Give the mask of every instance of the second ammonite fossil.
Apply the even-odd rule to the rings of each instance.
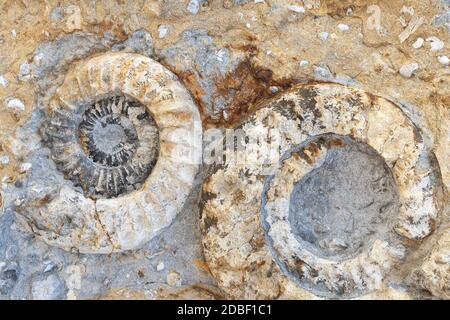
[[[203,243],[209,267],[221,287],[233,298],[271,299],[279,297],[292,298],[305,289],[321,297],[354,297],[380,288],[395,277],[394,271],[422,239],[433,233],[439,222],[439,213],[442,207],[441,184],[439,169],[433,155],[424,142],[419,128],[392,102],[357,89],[335,84],[316,84],[297,87],[259,105],[256,112],[234,129],[231,139],[231,151],[225,150],[225,160],[203,184],[204,202],[202,216]],[[228,142],[219,141],[212,150],[230,146]]]

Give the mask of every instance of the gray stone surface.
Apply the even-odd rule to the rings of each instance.
[[[334,256],[341,258],[351,256],[360,251],[378,233],[386,233],[392,226],[392,221],[398,209],[398,193],[393,175],[381,156],[367,144],[353,141],[349,138],[340,137],[345,141],[345,147],[339,147],[329,150],[325,159],[321,166],[311,171],[297,183],[291,195],[289,220],[294,233],[308,245],[310,250],[321,256],[327,257]]]
[[[203,91],[201,99],[205,106],[205,113],[213,119],[218,119],[226,109],[232,97],[232,94],[224,97],[217,92],[216,82],[234,69],[243,58],[233,53],[228,48],[222,48],[216,45],[212,37],[208,35],[208,31],[203,29],[190,29],[183,32],[179,40],[172,46],[163,49],[157,52],[158,56],[162,57],[164,62],[169,65],[174,67],[183,72],[193,72],[198,83]]]
[[[110,290],[126,288],[131,291],[148,292],[150,297],[160,284],[166,284],[167,276],[172,270],[176,270],[180,275],[180,281],[176,285],[189,285],[201,282],[207,284],[214,284],[210,276],[194,264],[195,259],[202,259],[203,254],[199,236],[200,233],[198,223],[199,216],[197,203],[199,194],[200,177],[195,188],[178,219],[159,236],[146,245],[142,249],[121,254],[101,255],[86,255],[68,252],[45,244],[20,227],[16,222],[15,214],[13,209],[7,209],[5,213],[0,216],[0,299],[58,299],[75,298],[82,299],[99,297],[107,294]],[[165,265],[163,270],[156,268],[162,261]]]

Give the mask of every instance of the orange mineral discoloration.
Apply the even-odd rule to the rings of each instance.
[[[255,65],[251,60],[246,60],[240,63],[233,73],[228,74],[223,78],[218,80],[216,85],[218,94],[226,97],[230,95],[231,99],[227,109],[227,117],[223,116],[216,124],[222,124],[226,126],[231,126],[237,123],[251,111],[257,103],[263,99],[273,96],[274,94],[269,88],[276,87],[282,90],[291,87],[296,81],[292,79],[285,79],[277,80],[273,79],[273,71],[267,68]]]
[[[197,268],[202,271],[210,274],[211,272],[208,265],[205,261],[197,259],[194,259],[194,263]]]
[[[186,299],[193,300],[222,300],[226,298],[223,292],[219,289],[215,287],[210,286],[203,284],[192,284],[194,285],[182,287],[183,288],[175,289],[165,286],[161,286],[156,292],[155,299],[170,300],[182,300]]]
[[[269,89],[274,86],[280,89],[285,89],[290,87],[297,81],[292,79],[286,79],[274,80],[272,70],[262,67],[254,65],[249,58],[242,62],[231,72],[220,78],[215,82],[216,92],[216,96],[221,96],[231,100],[227,103],[226,114],[221,114],[219,119],[213,118],[205,112],[205,104],[202,99],[205,94],[196,77],[191,71],[180,72],[173,68],[168,66],[179,77],[190,92],[199,107],[203,122],[204,127],[222,126],[230,127],[237,123],[262,99],[270,97],[275,94]],[[251,56],[255,47],[244,47],[239,49],[244,51]]]
[[[113,289],[109,290],[106,294],[99,297],[96,297],[92,299],[99,300],[147,300],[151,299],[151,297],[148,293],[139,291],[122,288],[120,289]]]

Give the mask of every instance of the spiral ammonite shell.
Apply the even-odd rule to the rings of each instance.
[[[43,144],[50,149],[50,155],[61,175],[69,182],[59,186],[54,194],[44,194],[38,206],[28,204],[24,206],[22,214],[40,237],[49,244],[84,253],[107,253],[137,248],[157,235],[162,229],[170,224],[182,207],[191,190],[195,176],[201,163],[202,131],[199,113],[188,92],[178,81],[176,76],[157,62],[141,55],[125,53],[109,53],[93,57],[79,63],[67,73],[63,84],[57,89],[46,110],[46,120],[41,129]]]
[[[326,297],[353,297],[379,288],[383,284],[389,282],[396,265],[409,254],[409,247],[417,245],[436,229],[442,204],[440,172],[433,155],[424,144],[420,131],[398,106],[387,100],[356,89],[336,84],[318,84],[297,87],[270,100],[261,103],[254,114],[237,127],[235,154],[214,172],[203,184],[202,230],[206,261],[219,284],[231,297],[266,299],[294,297],[305,289],[317,296]],[[276,154],[268,155],[273,146],[263,147],[270,141],[276,141],[280,157]]]
[[[53,159],[61,172],[77,186],[81,186],[86,196],[95,199],[116,197],[140,188],[147,178],[154,166],[158,157],[159,148],[158,129],[155,122],[144,105],[129,97],[116,95],[110,97],[102,98],[87,107],[80,119],[75,120],[72,116],[62,113],[56,112],[53,116],[45,125],[44,130],[45,142],[52,150]]]

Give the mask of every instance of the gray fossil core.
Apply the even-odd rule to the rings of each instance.
[[[289,220],[294,235],[315,255],[330,258],[346,258],[356,253],[362,248],[369,244],[373,235],[386,233],[391,226],[390,222],[396,215],[399,203],[397,189],[393,175],[383,159],[375,150],[365,143],[354,140],[348,137],[333,135],[328,135],[320,139],[326,139],[333,136],[345,141],[345,145],[328,149],[324,162],[318,167],[308,173],[299,181],[295,185],[290,199]]]
[[[157,126],[153,118],[142,103],[122,94],[99,99],[88,105],[83,107],[81,115],[59,110],[53,113],[45,124],[42,131],[45,143],[52,151],[52,158],[61,172],[77,186],[81,187],[85,195],[94,199],[99,198],[112,198],[128,193],[141,187],[151,172],[156,163],[159,152],[159,135]]]
[[[136,130],[134,126],[126,116],[122,114],[116,114],[105,109],[101,111],[102,113],[98,114],[97,108],[91,108],[85,112],[82,122],[79,127],[81,139],[83,141],[84,149],[92,161],[101,165],[113,167],[117,167],[126,163],[134,154],[138,146],[139,142]],[[145,116],[145,108],[143,112]]]
[[[121,124],[125,122],[126,117],[122,120],[118,120],[119,124],[111,123],[98,123],[93,129],[92,135],[95,144],[100,151],[106,154],[114,154],[118,152],[127,141],[128,137],[125,131],[125,129]],[[131,126],[130,132],[135,131]],[[131,138],[137,134],[132,133]]]

